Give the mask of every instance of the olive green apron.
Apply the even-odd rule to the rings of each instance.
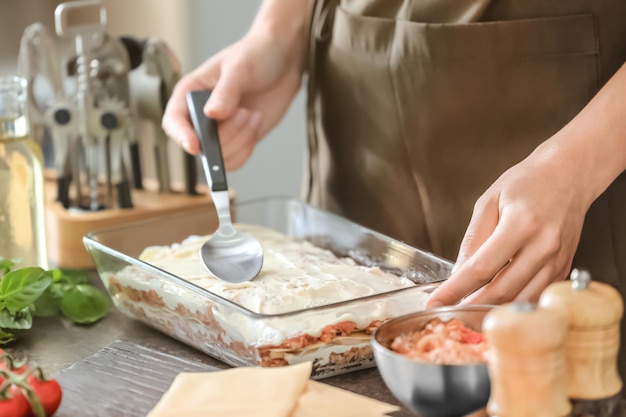
[[[507,169],[524,158],[541,142],[550,137],[580,111],[626,59],[626,0],[318,0],[315,6],[309,46],[308,119],[309,164],[306,179],[306,198],[309,202],[408,243],[454,260],[477,198]],[[626,176],[622,175],[593,205],[588,214],[574,265],[589,269],[595,279],[620,287],[626,282]]]

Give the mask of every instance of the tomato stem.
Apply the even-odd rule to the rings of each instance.
[[[33,412],[36,417],[46,417],[46,413],[42,404],[39,398],[33,389],[27,385],[26,387],[22,386],[22,392],[29,402],[31,406]]]
[[[28,376],[37,372],[37,368],[30,367],[22,374],[17,374],[9,370],[0,369],[0,374],[4,379],[0,387],[0,396],[8,398],[8,394],[9,388],[13,385],[20,388],[24,396],[28,401],[35,416],[36,417],[46,417],[46,413],[40,400],[34,390],[27,381]]]

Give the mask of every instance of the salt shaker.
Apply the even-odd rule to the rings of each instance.
[[[26,110],[26,79],[16,76],[0,77],[0,257],[7,259],[16,259],[18,267],[37,266],[44,268],[48,267],[45,224],[43,159],[40,145],[33,140],[29,131]]]

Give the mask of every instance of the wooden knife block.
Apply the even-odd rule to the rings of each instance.
[[[52,179],[46,179],[46,220],[48,255],[49,262],[51,267],[73,268],[93,268],[94,265],[82,242],[83,236],[92,231],[105,229],[172,213],[179,213],[205,206],[208,212],[216,212],[207,187],[198,186],[199,195],[188,195],[182,192],[174,192],[167,194],[161,194],[156,191],[142,190],[132,190],[132,196],[133,208],[103,210],[99,211],[87,211],[72,209],[65,209],[56,199],[56,182]],[[234,201],[234,192],[230,191],[231,205]]]

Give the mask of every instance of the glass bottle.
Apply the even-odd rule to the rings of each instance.
[[[568,380],[568,393],[573,405],[573,417],[625,417],[626,411],[621,394],[623,384],[617,369],[617,361],[620,339],[620,324],[624,308],[623,301],[618,291],[608,284],[592,281],[588,271],[574,269],[571,275],[571,280],[552,284],[541,295],[539,303],[543,308],[554,310],[563,316],[569,324],[565,344]]]
[[[17,267],[36,266],[48,268],[45,222],[43,161],[41,148],[30,135],[26,116],[26,79],[16,76],[0,76],[0,257],[17,260]]]

